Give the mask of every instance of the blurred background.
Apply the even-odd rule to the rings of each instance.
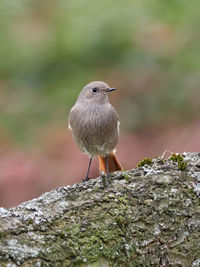
[[[133,1],[123,0],[75,0],[71,1],[61,0],[56,1],[48,0],[1,0],[0,5],[0,206],[11,207],[57,187],[80,182],[85,175],[89,159],[75,145],[67,125],[68,112],[73,105],[82,87],[89,82],[95,80],[103,80],[113,87],[119,88],[111,96],[110,100],[119,114],[121,123],[121,134],[117,152],[120,161],[125,169],[133,168],[143,157],[154,157],[163,153],[166,149],[174,152],[193,151],[200,151],[200,118],[199,114],[200,94],[200,62],[199,1],[177,0],[164,1],[148,0]],[[94,160],[90,177],[98,176],[98,164]]]

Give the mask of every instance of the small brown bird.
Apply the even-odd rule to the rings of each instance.
[[[90,158],[87,172],[86,177],[83,181],[88,180],[89,173],[92,160],[93,156],[98,156],[99,160],[99,171],[107,174],[108,178],[111,172],[121,170],[123,169],[117,158],[115,154],[115,149],[118,141],[119,133],[119,123],[118,116],[114,108],[109,102],[108,94],[117,89],[113,88],[110,88],[109,85],[104,82],[100,81],[95,81],[86,85],[81,91],[75,104],[72,108],[70,112],[69,119],[69,127],[72,131],[74,140],[77,145],[85,154],[89,155]]]

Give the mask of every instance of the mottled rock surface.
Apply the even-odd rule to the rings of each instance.
[[[159,157],[153,160],[152,164],[143,166],[129,171],[113,173],[111,178],[107,179],[101,177],[87,182],[60,188],[44,194],[38,198],[24,203],[15,208],[9,209],[0,208],[0,266],[14,267],[19,266],[144,266],[199,266],[200,260],[200,200],[200,153],[183,153],[183,162],[188,164],[181,169],[177,162]]]

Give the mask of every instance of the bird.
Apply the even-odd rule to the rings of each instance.
[[[73,138],[76,144],[80,149],[82,151],[89,156],[89,161],[86,176],[83,181],[89,180],[89,173],[93,157],[98,156],[99,162],[99,169],[100,173],[104,173],[108,177],[110,177],[110,172],[119,171],[123,169],[115,154],[119,136],[119,126],[120,124],[117,113],[112,105],[110,104],[108,95],[117,88],[111,88],[107,83],[100,81],[93,81],[84,86],[79,95],[76,102],[70,111],[68,121],[68,127],[72,132]]]

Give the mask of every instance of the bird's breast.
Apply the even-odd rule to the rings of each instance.
[[[97,106],[78,106],[73,109],[70,114],[70,123],[75,140],[81,149],[90,154],[98,154],[102,151],[112,150],[116,145],[118,137],[118,118],[116,113],[114,109],[111,105],[109,106],[101,106],[101,107]]]

